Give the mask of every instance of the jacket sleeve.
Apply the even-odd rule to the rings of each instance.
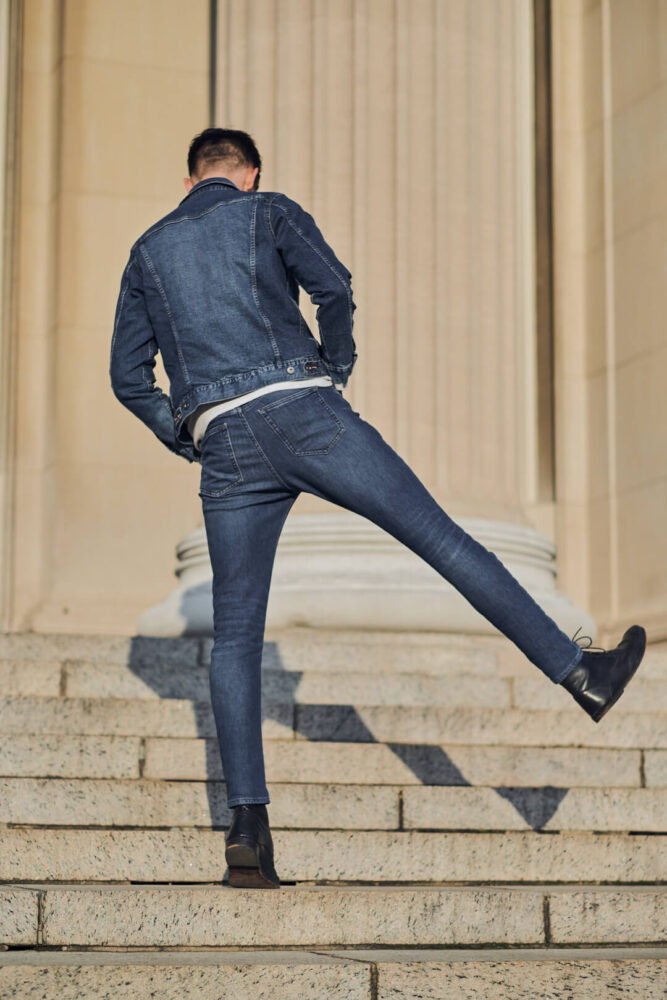
[[[310,296],[312,302],[318,306],[316,316],[320,333],[321,355],[335,382],[345,386],[357,358],[356,347],[353,335],[353,313],[356,307],[352,297],[351,274],[336,257],[332,249],[325,241],[312,216],[291,199],[280,193],[272,199],[269,211],[270,224],[277,248],[287,269]]]
[[[191,462],[201,460],[193,447],[176,440],[172,406],[169,398],[156,383],[154,374],[155,360],[158,348],[145,302],[141,270],[133,250],[124,271],[116,309],[110,356],[110,376],[112,389],[118,400],[147,425],[167,448]]]

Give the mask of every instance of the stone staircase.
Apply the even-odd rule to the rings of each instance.
[[[209,641],[23,634],[0,636],[0,998],[225,1000],[232,997],[336,1000],[586,998],[664,999],[666,986],[667,647],[649,647],[640,671],[618,703],[598,726],[502,637],[292,630],[266,635],[263,684],[265,752],[279,891],[239,890],[225,885],[224,832],[229,820],[208,692]]]

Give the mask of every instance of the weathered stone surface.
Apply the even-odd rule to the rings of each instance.
[[[227,825],[231,813],[226,804],[226,788],[224,782],[168,782],[144,780],[130,780],[62,779],[9,778],[0,780],[0,822],[41,825],[94,826],[198,826]],[[271,801],[269,813],[272,826],[390,829],[398,826],[398,789],[394,786],[369,788],[353,785],[322,785],[287,783],[269,786]]]
[[[568,710],[572,702],[571,696],[563,687],[547,682],[541,677],[532,678],[515,678],[513,682],[514,691],[513,702],[514,707],[561,710]],[[647,679],[637,675],[627,686],[614,710],[633,711],[667,712],[667,681]]]
[[[457,675],[465,673],[486,676],[496,676],[496,649],[477,642],[477,637],[439,633],[406,633],[371,630],[337,630],[293,628],[266,632],[264,650],[264,662],[291,670],[304,670],[380,672],[421,673],[437,675]],[[204,640],[202,646],[202,662],[209,663],[211,640]]]
[[[403,786],[403,824],[406,829],[437,830],[588,830],[664,832],[667,797],[666,789],[520,788],[448,786]],[[203,782],[132,780],[6,778],[0,780],[0,822],[30,824],[164,826],[206,826],[227,822],[225,782]],[[269,783],[271,825],[316,828],[396,828],[399,786],[383,785]]]
[[[538,710],[393,706],[395,707],[296,705],[296,729],[298,738],[328,740],[437,743],[494,745],[547,746],[632,747],[667,748],[667,713],[625,713],[619,702],[597,726],[574,701],[572,710],[560,712]]]
[[[585,788],[557,789],[544,788],[526,789],[449,788],[445,787],[406,787],[403,793],[403,824],[406,829],[524,829],[528,826],[548,830],[589,830],[665,832],[667,812],[667,791],[660,789],[607,789]]]
[[[631,1000],[664,1000],[664,984],[667,973],[667,960],[610,960],[493,961],[457,963],[439,962],[403,962],[383,963],[380,968],[378,1000],[441,1000],[452,997],[461,1000],[559,1000],[577,997],[595,1000],[626,997]]]
[[[0,944],[7,945],[37,944],[38,904],[38,893],[27,887],[16,887],[0,886]]]
[[[149,662],[137,665],[109,664],[99,661],[68,661],[64,666],[65,682],[65,693],[68,697],[133,698],[143,699],[156,698],[210,701],[209,668],[199,665],[183,667],[179,664]]]
[[[43,894],[46,946],[270,948],[312,948],[353,969],[363,992],[371,986],[370,963],[377,962],[377,998],[382,997],[384,967],[421,965],[420,975],[384,980],[389,996],[430,996],[437,986],[456,959],[429,950],[437,945],[481,946],[486,954],[463,952],[466,975],[452,976],[453,987],[493,1000],[496,978],[500,997],[534,995],[537,985],[595,996],[585,970],[593,959],[577,954],[574,980],[570,955],[547,956],[550,979],[539,976],[531,954],[521,975],[507,952],[487,963],[493,945],[534,945],[552,939],[557,944],[649,944],[664,936],[664,896],[657,885],[667,877],[664,838],[625,831],[663,832],[667,786],[667,712],[655,711],[667,687],[667,672],[659,662],[647,663],[609,716],[597,727],[563,691],[525,667],[513,671],[489,643],[430,635],[322,634],[297,629],[265,644],[263,677],[265,754],[271,799],[269,810],[282,890],[265,894],[220,885],[225,874],[224,833],[230,818],[209,697],[206,651],[202,643],[87,637],[0,637],[0,770],[0,823],[15,824],[0,835],[0,879],[17,883],[0,890],[0,944],[36,944],[38,889]],[[113,959],[120,978],[110,980],[86,961],[72,962],[53,990],[60,999],[105,989],[116,998],[126,982],[133,999],[145,992],[203,997],[220,985],[219,952],[210,960],[211,980],[185,974],[178,955],[165,978],[151,971],[135,981],[131,955]],[[263,964],[239,962],[236,996],[257,988],[278,999],[293,986],[305,995],[353,996],[357,980],[345,980],[301,962],[299,976],[259,971]],[[0,952],[0,996],[49,995],[51,970],[6,986]],[[629,980],[609,979],[609,990],[644,990],[640,973],[628,973],[630,956],[615,968]],[[377,946],[426,949],[420,957],[380,957]],[[43,885],[39,880],[144,883],[136,885]],[[526,708],[508,707],[507,692]]]
[[[628,945],[622,946],[552,947],[548,946],[463,948],[450,947],[414,948],[318,948],[316,954],[327,956],[336,956],[366,962],[374,962],[380,967],[397,963],[439,963],[465,965],[469,963],[542,963],[548,961],[571,961],[578,958],[584,961],[626,961],[649,960],[664,961],[667,957],[667,945],[659,946]],[[243,954],[253,954],[252,950]]]
[[[636,886],[619,890],[612,887],[605,889],[560,890],[554,889],[549,895],[551,939],[554,943],[633,943],[638,942],[664,944],[667,937],[667,887]]]
[[[43,735],[14,733],[10,735],[0,735],[0,775],[6,776],[125,778],[139,778],[139,762],[141,743],[140,737]]]
[[[501,707],[510,705],[509,681],[491,676],[481,680],[478,676],[463,674],[452,684],[452,678],[420,674],[385,673],[306,671],[264,668],[262,679],[262,695],[265,702],[287,703],[292,702],[330,704],[476,705],[490,707]],[[65,664],[66,694],[71,697],[178,698],[205,700],[209,698],[209,668],[185,670],[178,666],[161,666],[149,665],[131,670],[124,666],[81,661]]]
[[[650,750],[645,753],[645,777],[647,786],[659,786],[663,787],[667,786],[667,750]]]
[[[394,746],[376,743],[364,744],[295,740],[276,740],[265,743],[264,753],[267,775],[272,781],[337,782],[349,780],[352,774],[359,784],[412,783],[416,784],[529,785],[631,787],[640,785],[640,752],[636,750],[514,747],[478,747],[398,744]],[[145,777],[202,780],[222,778],[222,766],[216,740],[149,738],[146,742]]]
[[[558,1000],[570,995],[593,1000],[607,1000],[610,995],[645,1000],[663,1000],[667,958],[652,957],[656,949],[606,949],[550,952],[545,949],[465,950],[432,948],[428,950],[404,949],[344,950],[336,952],[271,951],[159,952],[11,952],[0,955],[0,989],[4,1000],[71,1000],[94,996],[98,1000],[131,1000],[158,994],[161,1000],[237,1000],[237,996],[270,997],[280,1000],[301,1000],[305,997],[325,996],[330,1000],[411,1000],[442,1000],[443,996],[466,1000]],[[377,994],[371,993],[370,976],[371,963],[377,965]]]
[[[562,712],[531,710],[425,706],[354,706],[285,704],[269,703],[264,706],[264,727],[266,738],[290,738],[293,718],[297,738],[315,740],[479,745],[564,746],[664,748],[667,744],[667,713],[627,713],[606,717],[598,727],[582,711]],[[29,732],[101,735],[105,734],[186,737],[216,735],[210,703],[171,699],[51,698],[13,696],[0,698],[0,733]]]
[[[540,678],[540,672],[511,641],[501,634],[490,636],[475,636],[476,644],[494,654],[497,659],[496,671],[499,676],[512,677]],[[631,683],[639,679],[646,679],[667,681],[667,642],[657,643],[649,642],[638,673]],[[621,637],[619,633],[616,641],[620,641]],[[613,648],[611,642],[607,648]]]
[[[648,645],[640,668],[642,677],[646,678],[667,680],[667,642]]]
[[[26,695],[45,695],[57,696],[60,692],[60,683],[62,666],[58,661],[0,660],[0,690],[5,695],[21,694]]]
[[[79,953],[43,953],[39,954],[41,967],[26,964],[4,964],[0,956],[0,994],[4,1000],[80,1000],[93,997],[97,1000],[142,1000],[149,997],[158,997],[162,1000],[236,1000],[240,997],[303,1000],[307,997],[325,997],[329,1000],[371,1000],[369,967],[361,963],[304,952],[224,953],[166,954],[154,953],[145,954],[99,953]]]
[[[533,832],[491,833],[425,833],[410,831],[273,830],[277,872],[284,881],[494,882],[659,882],[667,879],[667,852],[664,837],[577,833],[544,836]],[[174,882],[215,882],[225,877],[224,830],[57,830],[44,828],[5,830],[0,840],[0,879],[15,880]]]
[[[540,943],[544,940],[542,891],[524,888],[417,887],[283,887],[263,892],[228,888],[187,886],[151,888],[136,886],[92,887],[48,887],[44,902],[44,940],[47,945],[190,946],[359,945],[377,943],[409,946],[435,944]]]
[[[15,696],[0,698],[0,733],[59,733],[89,735],[126,735],[188,737],[216,737],[216,730],[210,703],[178,700],[48,698]],[[271,705],[266,708],[263,729],[266,738],[289,738],[293,731],[293,705]]]
[[[199,639],[176,638],[131,637],[67,634],[45,634],[25,632],[0,634],[0,660],[55,660],[84,659],[101,661],[109,663],[177,663],[184,666],[201,662],[201,643]]]
[[[564,746],[664,748],[667,744],[667,713],[629,713],[607,718],[597,727],[582,711],[561,713],[533,710],[424,706],[363,706],[313,705],[269,703],[264,705],[264,726],[266,738],[285,738],[291,735],[293,717],[297,738],[315,740],[479,745]],[[172,699],[50,698],[15,696],[0,698],[0,733],[28,732],[51,733],[168,736],[175,737],[216,736],[210,703]]]

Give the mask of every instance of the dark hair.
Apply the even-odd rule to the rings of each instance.
[[[212,127],[204,130],[192,140],[188,153],[188,170],[190,177],[198,176],[207,165],[220,161],[226,161],[235,167],[246,165],[259,168],[253,189],[257,191],[261,169],[261,158],[254,141],[248,133],[238,130]]]

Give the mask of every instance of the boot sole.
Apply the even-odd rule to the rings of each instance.
[[[230,866],[228,873],[228,881],[230,886],[237,888],[262,888],[267,889],[280,888],[280,882],[276,883],[265,876],[259,867],[234,867]]]
[[[642,644],[634,651],[637,658],[630,672],[627,676],[623,685],[614,694],[603,707],[597,715],[592,716],[593,720],[598,723],[616,703],[621,696],[629,682],[635,674],[642,661],[646,647],[646,634],[643,629]]]
[[[228,881],[230,886],[246,888],[280,888],[280,880],[276,880],[263,870],[260,860],[261,848],[256,849],[246,844],[231,844],[226,846],[225,857],[228,867]]]

